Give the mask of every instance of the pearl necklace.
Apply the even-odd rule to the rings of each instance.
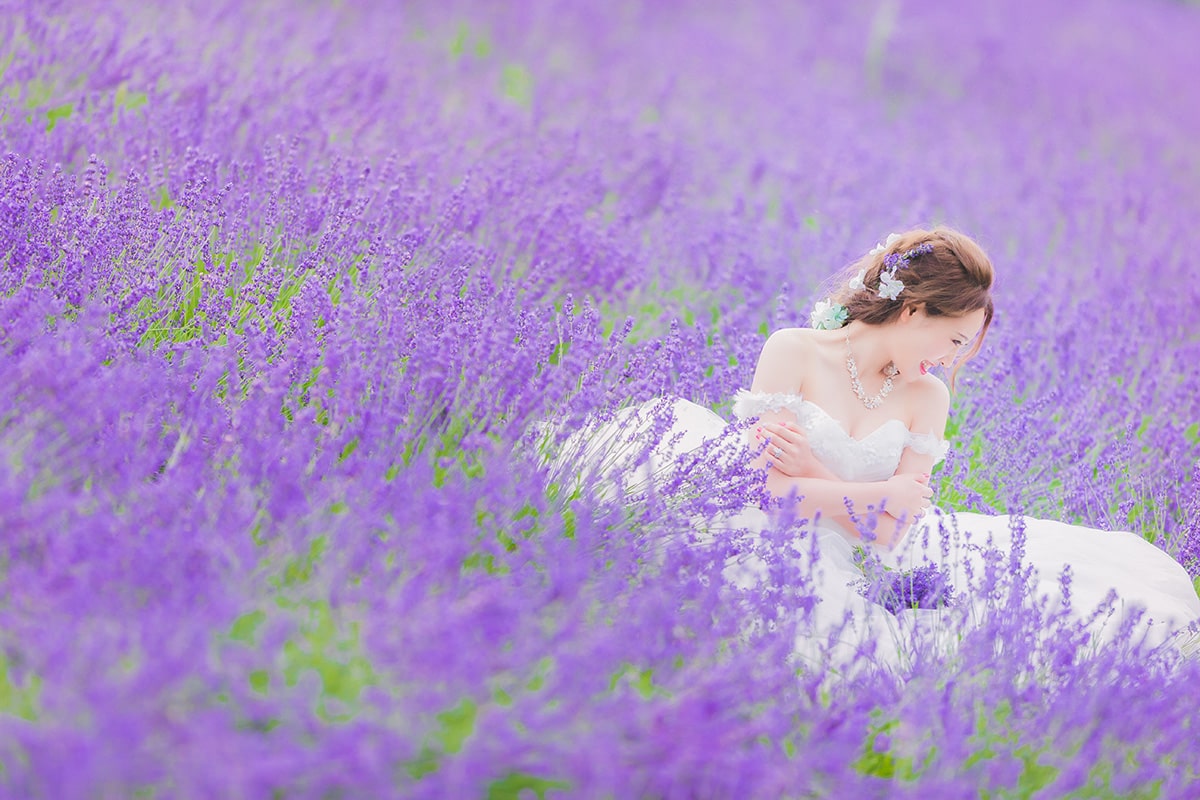
[[[883,401],[893,388],[893,377],[899,373],[894,364],[889,363],[884,371],[885,379],[880,392],[872,397],[868,397],[858,377],[858,368],[850,347],[849,333],[845,337],[846,347],[846,366],[850,376],[851,387],[867,409],[871,410],[880,406]]]

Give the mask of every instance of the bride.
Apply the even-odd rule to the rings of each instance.
[[[646,421],[646,407],[629,409],[611,423],[578,434],[565,451],[594,464],[620,445],[652,436],[651,464],[671,464],[735,434],[741,458],[765,473],[769,504],[748,505],[725,519],[725,527],[762,531],[780,512],[814,521],[808,558],[813,590],[820,599],[811,620],[816,636],[833,630],[852,654],[870,640],[885,654],[905,650],[932,613],[915,610],[949,594],[934,592],[889,603],[862,587],[868,575],[936,577],[940,588],[956,587],[968,603],[977,601],[968,587],[987,570],[988,553],[1017,553],[1032,570],[1030,601],[1040,598],[1086,626],[1095,646],[1129,634],[1131,625],[1151,645],[1163,643],[1200,618],[1200,601],[1185,570],[1170,556],[1135,533],[1106,531],[1041,519],[945,511],[931,505],[930,473],[949,447],[942,437],[949,412],[950,388],[930,370],[947,368],[951,387],[958,369],[979,350],[993,317],[993,267],[983,250],[967,236],[946,227],[892,234],[833,281],[831,296],[817,304],[809,327],[776,331],[764,343],[750,389],[736,392],[733,411],[744,424],[733,428],[710,410],[681,399],[667,401],[672,419],[666,431]],[[762,560],[751,553],[730,562],[725,572],[731,583],[751,589],[766,573]]]

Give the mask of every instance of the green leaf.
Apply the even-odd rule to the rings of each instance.
[[[548,360],[551,365],[558,365],[570,349],[570,341],[562,341],[553,348]]]
[[[449,51],[452,59],[456,60],[462,55],[465,50],[469,34],[469,28],[465,22],[460,22],[457,28],[455,35],[450,44]]]
[[[554,661],[549,657],[542,657],[534,667],[534,675],[526,682],[525,687],[528,691],[535,692],[540,690],[545,686],[548,674],[554,666]]]
[[[310,579],[315,569],[325,552],[328,543],[325,534],[313,538],[309,546],[308,552],[305,556],[292,559],[284,568],[282,580],[284,586],[293,586],[305,583]],[[329,509],[331,513],[342,513],[347,508],[342,501],[336,501]]]
[[[46,127],[46,131],[52,131],[59,120],[69,118],[75,109],[73,103],[68,103],[47,110],[46,115],[48,122]]]
[[[118,109],[124,109],[135,110],[147,104],[148,102],[148,96],[145,92],[131,91],[127,90],[126,86],[123,82],[117,89],[114,98],[114,106]]]
[[[36,675],[30,675],[22,686],[12,679],[6,658],[0,655],[0,713],[16,716],[29,721],[35,721],[38,715],[36,710],[41,688],[41,679]]]
[[[344,445],[338,459],[339,463],[343,462],[356,451],[359,443],[358,437],[354,437]]]
[[[411,777],[418,780],[436,771],[440,765],[440,756],[436,751],[431,748],[426,746],[421,751],[417,758],[409,762],[405,766],[406,770]]]
[[[523,800],[525,791],[532,791],[539,800],[545,800],[547,791],[558,790],[567,791],[571,789],[571,783],[560,780],[546,779],[525,773],[511,772],[503,778],[494,781],[488,786],[487,800]]]
[[[468,737],[473,734],[477,715],[477,704],[469,698],[465,698],[454,707],[436,716],[443,726],[437,735],[445,752],[452,754],[459,752]]]
[[[266,618],[266,614],[261,610],[256,610],[242,615],[235,620],[230,629],[229,636],[231,640],[247,644],[253,644],[258,630]]]
[[[637,674],[636,678],[631,681],[633,688],[645,699],[650,699],[654,694],[656,688],[653,679],[653,669],[646,669]]]
[[[887,779],[895,778],[899,764],[897,760],[889,751],[877,749],[878,738],[891,732],[899,723],[895,720],[889,720],[880,724],[873,725],[866,740],[863,745],[862,753],[854,763],[855,770],[861,774]]]
[[[156,197],[150,204],[157,210],[161,210],[174,207],[175,203],[171,197],[167,186],[165,184],[160,187]]]
[[[269,689],[270,681],[269,673],[265,670],[259,669],[251,672],[249,676],[249,682],[252,690],[261,695],[266,695]]]
[[[1024,762],[1024,768],[1018,782],[1018,795],[1022,797],[1033,797],[1035,793],[1049,785],[1058,775],[1059,769],[1053,766],[1041,764],[1038,760],[1040,753],[1026,744],[1017,749],[1016,754]]]
[[[1200,422],[1194,422],[1184,430],[1184,435],[1188,442],[1192,444],[1200,443]]]
[[[502,85],[504,95],[523,107],[527,108],[531,106],[533,90],[533,79],[529,72],[523,65],[512,63],[505,66],[502,73]]]

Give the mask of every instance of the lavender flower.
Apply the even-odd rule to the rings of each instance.
[[[898,613],[901,609],[936,608],[949,606],[953,601],[954,589],[934,563],[909,570],[891,573],[887,587],[882,591],[880,597],[884,606],[893,613]]]
[[[885,655],[854,639],[854,615],[838,636],[813,641],[822,555],[805,521],[761,504],[761,482],[718,443],[691,450],[663,412],[639,421],[650,433],[614,457],[611,480],[545,465],[586,424],[660,396],[684,397],[722,413],[750,377],[765,334],[803,319],[804,296],[863,243],[899,226],[945,219],[976,234],[996,259],[998,318],[983,350],[962,374],[948,433],[957,445],[936,478],[941,505],[1043,516],[1141,532],[1200,577],[1195,499],[1199,356],[1192,242],[1200,197],[1186,180],[1200,127],[1197,104],[1178,103],[1178,76],[1196,73],[1200,19],[1187,4],[1019,4],[1024,35],[1009,36],[1005,18],[919,0],[874,21],[828,0],[811,7],[771,0],[750,13],[683,4],[411,4],[398,16],[386,4],[198,3],[184,16],[169,4],[86,3],[6,5],[0,142],[0,796],[679,797],[1081,795],[1188,797],[1200,760],[1193,745],[1200,664],[1140,641],[1135,614],[1116,601],[1091,610],[1049,608],[1018,555],[974,540],[978,560],[958,562],[946,543],[940,567],[880,576],[877,597],[889,609],[940,607],[946,641],[914,637],[905,652]],[[1087,619],[1112,623],[1106,645],[1093,644]],[[1155,319],[1154,329],[1112,326],[1112,319]],[[770,76],[791,75],[785,104]]]

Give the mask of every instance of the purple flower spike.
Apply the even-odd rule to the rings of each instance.
[[[1200,103],[1179,101],[1181,79],[1200,73],[1200,12],[1190,3],[1016,3],[1020,37],[1005,13],[921,0],[873,20],[848,3],[481,2],[343,3],[141,3],[95,1],[3,3],[0,193],[0,797],[578,797],[1193,796],[1200,769],[1200,662],[1152,638],[1160,630],[1080,567],[1060,583],[1024,559],[1020,514],[1092,525],[1078,552],[1094,556],[1111,537],[1146,538],[1200,579],[1200,298],[1195,283]],[[962,528],[913,527],[906,542],[939,565],[874,573],[866,599],[833,570],[848,544],[772,496],[741,450],[754,433],[724,420],[772,331],[796,327],[799,306],[844,262],[849,243],[941,218],[987,245],[996,266],[996,324],[960,377],[947,433],[955,445],[932,480]],[[883,292],[898,298],[927,244],[901,253],[895,233],[859,264],[884,264]],[[844,508],[872,550],[901,523],[881,509]],[[727,434],[696,442],[681,407]],[[894,419],[853,446],[867,452],[901,431]],[[589,435],[610,421],[611,447]]]

